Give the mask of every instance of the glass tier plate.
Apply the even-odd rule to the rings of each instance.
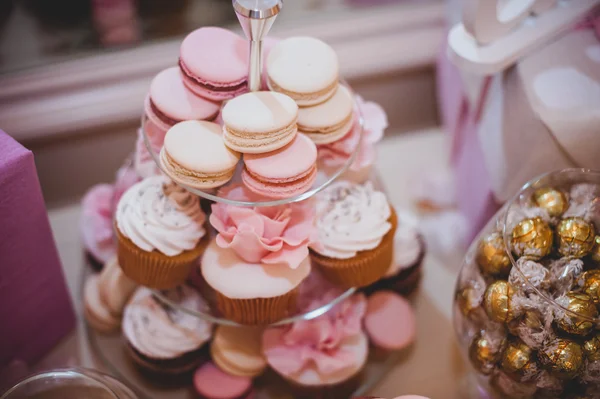
[[[210,287],[209,289],[201,276],[199,267],[194,270],[188,282],[188,283],[199,291],[206,301],[207,305],[206,309],[190,309],[172,301],[161,291],[157,290],[153,290],[154,296],[164,304],[191,315],[208,321],[217,324],[236,326],[240,324],[225,318],[220,315],[214,306],[210,306],[215,303]],[[351,288],[344,291],[340,290],[340,294],[330,302],[319,307],[308,311],[302,311],[298,310],[290,312],[288,316],[272,325],[282,325],[295,322],[301,320],[310,320],[320,316],[326,313],[336,305],[356,292],[356,288]],[[311,275],[299,285],[299,296],[307,295],[311,295]],[[378,191],[385,191],[376,173],[372,173],[369,180]],[[314,268],[311,274],[316,273]]]
[[[125,349],[125,341],[119,332],[113,335],[100,335],[86,324],[86,335],[95,358],[106,368],[108,372],[127,384],[142,399],[187,399],[195,397],[191,379],[189,385],[174,387],[164,387],[154,385],[137,371]],[[372,353],[369,357],[367,364],[360,376],[360,385],[350,397],[364,396],[392,369],[403,356],[402,352],[392,352],[385,355]],[[254,398],[261,399],[292,398],[286,383],[270,369],[253,382],[257,394]]]
[[[242,184],[241,175],[243,168],[243,160],[240,161],[232,179],[227,183],[219,188],[207,190],[201,190],[176,181],[177,184],[192,193],[208,200],[238,206],[254,207],[275,206],[304,201],[310,198],[325,188],[346,172],[357,156],[364,129],[364,120],[357,103],[355,99],[355,114],[357,118],[354,128],[359,130],[354,133],[359,135],[355,147],[351,150],[351,154],[343,163],[334,168],[327,168],[326,174],[321,170],[313,186],[307,191],[301,194],[286,198],[280,199],[267,199],[250,202],[251,201],[240,201],[223,195],[220,191],[227,192],[227,187]],[[159,159],[159,152],[153,147],[144,127],[147,119],[144,113],[141,122],[142,126],[141,130],[146,148],[159,169],[168,177],[169,173],[162,166]],[[350,87],[345,81],[339,82],[344,85],[351,91]]]

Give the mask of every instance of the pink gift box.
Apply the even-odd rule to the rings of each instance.
[[[31,365],[51,350],[75,325],[75,316],[52,234],[35,166],[33,154],[5,133],[0,130],[0,335],[0,370],[11,362],[24,362]]]

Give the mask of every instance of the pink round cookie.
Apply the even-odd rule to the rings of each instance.
[[[316,146],[306,135],[298,134],[291,143],[280,149],[272,152],[260,154],[245,154],[244,159],[245,167],[242,175],[242,179],[247,188],[256,193],[272,198],[285,198],[301,194],[309,190],[312,186],[316,178],[317,172],[316,162],[317,158],[317,151]]]
[[[221,101],[235,97],[247,91],[247,83],[249,48],[246,40],[228,30],[216,27],[205,27],[194,31],[185,38],[180,48],[180,57],[179,64],[184,76],[184,82],[195,93],[210,100]]]
[[[202,398],[209,399],[233,399],[244,398],[251,393],[252,385],[252,379],[247,377],[241,377],[229,375],[222,371],[211,362],[207,362],[200,367],[194,374],[193,380],[194,386],[197,392]]]
[[[416,395],[405,395],[394,398],[395,399],[430,399],[430,398],[422,396]]]
[[[391,291],[380,291],[375,293],[368,298],[367,310],[364,322],[367,333],[370,339],[375,346],[388,350],[397,350],[402,349],[408,346],[414,341],[416,334],[416,322],[414,312],[409,302],[401,296]]]
[[[217,117],[221,105],[197,96],[184,85],[183,81],[183,77],[180,71],[177,67],[172,67],[164,70],[155,76],[151,84],[149,93],[145,101],[145,112],[151,124],[157,127],[162,133],[163,137],[167,130],[179,122],[189,120],[203,120],[212,121]],[[151,133],[152,126],[146,128],[146,133]]]

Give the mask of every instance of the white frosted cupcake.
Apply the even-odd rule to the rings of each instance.
[[[206,244],[204,223],[207,218],[200,207],[199,199],[162,176],[154,176],[147,178],[131,187],[122,197],[118,204],[115,221],[118,239],[118,256],[120,265],[126,275],[139,284],[156,289],[167,289],[183,283],[189,274],[190,268],[198,260]]]
[[[125,309],[122,328],[124,337],[127,343],[127,350],[136,366],[146,375],[161,382],[170,383],[167,379],[193,372],[206,357],[203,353],[204,344],[208,342],[212,334],[212,324],[204,320],[186,313],[180,310],[166,306],[153,296],[152,292],[148,288],[141,287],[136,292]],[[183,285],[176,288],[162,293],[171,301],[185,308],[200,311],[206,309],[206,304],[198,293],[189,286]]]
[[[371,183],[361,185],[348,182],[340,182],[329,187],[318,199],[316,225],[319,237],[311,246],[311,257],[314,264],[318,265],[326,278],[332,282],[344,288],[367,286],[380,279],[390,267],[393,257],[393,239],[397,224],[396,212],[389,204],[384,194],[375,190]]]

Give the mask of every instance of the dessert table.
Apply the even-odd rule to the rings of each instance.
[[[404,394],[417,394],[436,399],[464,399],[470,396],[466,389],[467,368],[460,355],[454,334],[451,313],[454,285],[462,257],[462,249],[442,259],[429,252],[424,262],[424,276],[420,289],[412,298],[416,310],[418,330],[417,340],[414,346],[403,353],[400,361],[383,377],[370,394],[389,398]],[[445,134],[437,128],[406,133],[388,132],[385,139],[380,143],[377,164],[379,175],[386,189],[391,203],[400,208],[410,207],[410,184],[425,171],[443,170],[448,167],[448,147]],[[82,306],[80,289],[85,270],[83,253],[79,239],[79,203],[49,210],[50,220],[70,290],[77,312],[81,316]],[[39,368],[69,365],[81,365],[103,370],[102,364],[95,358],[87,340],[83,318],[79,317],[77,329],[40,363]]]

